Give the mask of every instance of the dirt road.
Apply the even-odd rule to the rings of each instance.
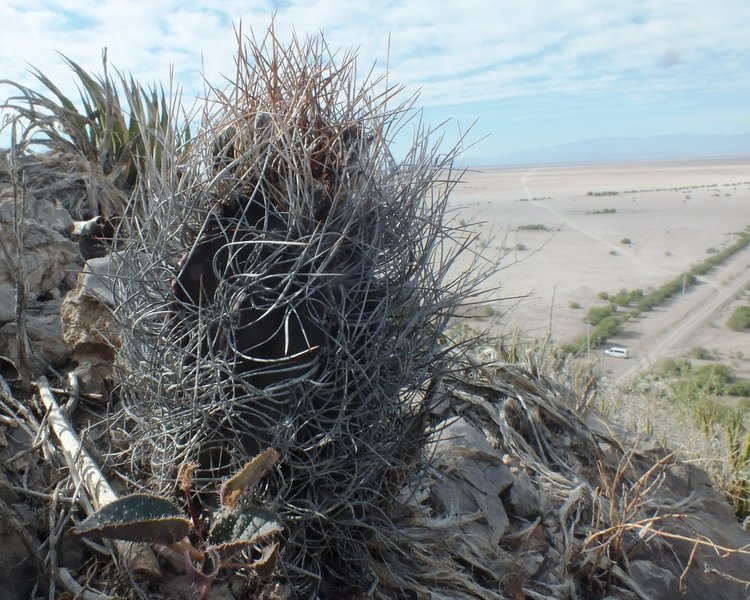
[[[624,333],[619,337],[611,340],[609,344],[628,347],[633,358],[627,360],[606,356],[601,352],[602,365],[614,381],[623,381],[644,370],[661,358],[680,353],[698,345],[700,340],[708,339],[715,345],[722,346],[722,333],[714,323],[724,308],[750,285],[750,246],[735,255],[722,265],[713,269],[707,276],[700,277],[697,284],[686,290],[684,294],[655,309],[627,322]],[[548,203],[534,200],[529,185],[529,179],[543,169],[536,168],[522,174],[520,181],[527,201],[552,214],[568,228],[572,228],[584,236],[624,255],[634,264],[642,268],[649,268],[649,261],[624,249],[621,244],[616,244],[599,232],[573,221]],[[750,341],[745,345],[740,341],[740,350],[750,354]],[[676,277],[680,273],[675,271],[671,275]],[[666,273],[665,283],[670,275]]]
[[[722,265],[712,270],[707,278],[686,291],[685,295],[674,299],[653,311],[644,314],[639,318],[628,321],[625,334],[612,342],[621,345],[627,345],[632,351],[633,359],[623,360],[606,357],[603,367],[611,371],[611,377],[617,381],[623,381],[648,367],[658,359],[683,352],[700,344],[707,339],[720,348],[724,337],[728,337],[715,322],[725,307],[750,285],[750,246],[735,255]],[[745,348],[750,351],[750,340]]]

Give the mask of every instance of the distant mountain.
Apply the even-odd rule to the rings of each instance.
[[[618,137],[591,139],[549,147],[517,152],[481,161],[481,165],[488,166],[542,165],[553,164],[593,164],[627,162],[643,162],[673,160],[714,159],[745,157],[750,157],[750,134],[716,135],[685,134],[683,135],[667,135],[639,138]]]

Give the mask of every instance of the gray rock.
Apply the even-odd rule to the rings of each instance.
[[[540,514],[542,505],[540,492],[536,488],[529,475],[525,470],[520,470],[513,478],[513,482],[506,495],[506,508],[511,514],[525,519],[529,519]]]
[[[27,549],[18,535],[8,523],[0,522],[0,546],[2,550],[0,554],[0,589],[3,600],[27,600],[37,580],[37,576]]]
[[[109,255],[104,257],[88,259],[84,267],[80,284],[86,294],[93,296],[102,302],[110,306],[115,306],[113,287],[113,283],[117,267],[115,255]]]
[[[475,426],[470,424],[462,417],[446,419],[437,428],[438,434],[433,444],[433,449],[438,462],[445,453],[453,457],[474,458],[481,458],[497,465],[501,462],[501,454],[489,443],[485,434]]]
[[[12,484],[5,473],[0,469],[0,500],[1,500],[8,504],[12,504],[19,501],[18,495],[13,488]]]
[[[12,283],[4,282],[0,284],[0,323],[5,323],[14,320],[15,316],[15,287]]]
[[[76,261],[78,254],[77,247],[65,234],[72,226],[72,220],[65,210],[55,206],[48,201],[35,198],[32,194],[26,194],[24,225],[22,229],[23,253],[23,271],[29,297],[33,299],[50,293],[57,289],[65,277],[65,268]],[[0,235],[13,255],[15,250],[14,217],[14,198],[11,190],[0,191]],[[10,261],[0,261],[0,284],[15,285],[15,265]]]
[[[26,319],[26,325],[34,356],[46,365],[58,366],[68,361],[68,351],[63,340],[61,320],[58,315],[43,315],[39,316],[29,315]],[[17,327],[15,322],[11,322],[0,327],[0,354],[7,357],[16,364],[19,358],[17,338]],[[38,370],[40,365],[33,364],[33,369]]]
[[[655,600],[676,598],[680,598],[679,583],[678,577],[666,569],[662,568],[647,560],[635,560],[630,562],[629,574],[638,584],[643,592]]]
[[[500,496],[511,484],[512,476],[508,467],[501,462],[499,453],[488,443],[483,433],[462,418],[451,420],[442,425],[435,446],[436,464],[443,477],[432,486],[431,497],[434,505],[442,514],[468,520],[462,527],[466,534],[478,544],[488,544],[484,551],[491,552],[496,549],[509,524]]]

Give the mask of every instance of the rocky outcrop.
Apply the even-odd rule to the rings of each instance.
[[[113,301],[110,270],[112,262],[110,257],[90,259],[86,264],[75,289],[68,293],[64,298],[60,312],[63,329],[63,338],[68,350],[70,359],[78,364],[74,372],[79,378],[83,391],[101,394],[106,386],[106,381],[111,379],[116,350],[120,344],[120,333],[110,308]]]
[[[57,367],[67,362],[67,351],[62,339],[62,329],[59,314],[59,299],[71,285],[78,270],[78,248],[68,237],[74,223],[67,211],[44,199],[39,199],[29,191],[17,203],[12,187],[0,189],[0,237],[3,254],[0,264],[0,355],[17,367],[19,359],[18,329],[16,321],[16,281],[17,275],[16,220],[21,224],[18,238],[22,246],[22,259],[21,272],[25,285],[26,301],[23,311],[28,342],[30,367],[33,373],[42,373],[48,365]]]
[[[28,298],[32,300],[49,297],[59,297],[61,288],[70,283],[71,277],[79,268],[77,263],[78,255],[77,246],[67,237],[73,226],[73,221],[65,209],[57,207],[47,200],[40,200],[31,193],[27,192],[23,202],[19,203],[18,210],[23,212],[23,226],[20,231],[23,248],[23,270]],[[4,260],[0,261],[0,297],[9,297],[8,289],[13,290],[15,286],[15,231],[14,222],[16,210],[12,188],[0,189],[0,237],[3,241]],[[13,319],[6,309],[0,314],[0,318],[7,321]]]

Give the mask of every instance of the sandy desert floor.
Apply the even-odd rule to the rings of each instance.
[[[708,249],[722,249],[736,240],[735,233],[750,225],[750,159],[742,160],[607,166],[581,166],[522,169],[492,169],[468,172],[450,197],[450,218],[476,224],[480,239],[475,247],[489,265],[501,256],[500,269],[486,284],[500,287],[497,297],[511,298],[525,295],[524,300],[499,300],[489,303],[502,315],[495,327],[506,332],[517,328],[530,337],[543,337],[550,332],[554,341],[565,342],[587,334],[583,318],[586,308],[603,304],[597,294],[658,287],[709,256]],[[730,266],[737,272],[750,264],[750,251],[737,255]],[[547,231],[518,229],[542,224]],[[746,338],[731,342],[739,346],[748,345]],[[577,302],[582,308],[570,307]],[[476,314],[489,310],[483,307]]]

